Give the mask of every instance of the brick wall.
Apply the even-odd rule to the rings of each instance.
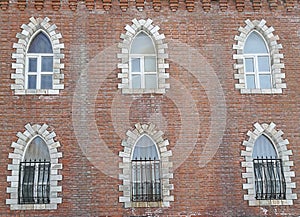
[[[299,141],[300,89],[297,69],[300,67],[299,50],[299,16],[296,2],[256,1],[186,1],[135,1],[82,1],[76,2],[37,1],[26,4],[21,1],[9,2],[1,0],[0,27],[0,137],[1,141],[0,162],[0,216],[124,216],[143,215],[174,216],[238,216],[287,215],[294,216],[300,213],[300,207],[297,200],[290,206],[250,207],[243,197],[246,192],[242,186],[246,181],[240,177],[244,170],[241,166],[241,158],[242,143],[247,137],[247,131],[252,130],[254,123],[274,122],[290,142],[289,149],[293,151],[294,170],[297,176],[293,180],[299,186]],[[16,132],[23,131],[26,123],[37,124],[47,123],[50,131],[55,131],[56,135],[55,139],[60,142],[63,155],[60,161],[63,165],[61,172],[63,176],[61,196],[63,200],[57,210],[37,211],[11,211],[5,201],[10,195],[5,193],[8,185],[7,176],[11,175],[7,168],[11,161],[7,155],[13,151],[10,145],[17,139]],[[126,137],[126,133],[135,123],[155,123],[170,143],[169,148],[173,151],[174,177],[170,182],[175,185],[172,193],[175,199],[168,208],[123,208],[123,204],[119,202],[119,175],[118,163],[122,160],[117,156],[123,149],[121,143]],[[58,95],[30,95],[16,96],[9,86],[14,82],[10,77],[14,71],[11,66],[12,62],[13,44],[17,42],[16,34],[20,32],[22,24],[27,24],[31,16],[44,18],[49,17],[63,37],[65,59],[61,60],[65,65],[63,72],[65,89]],[[287,87],[282,94],[271,95],[253,94],[242,95],[235,88],[233,50],[232,45],[236,43],[234,36],[239,34],[238,29],[246,19],[255,20],[266,19],[268,26],[273,26],[283,48],[285,70]],[[131,24],[133,19],[152,19],[154,24],[160,27],[159,32],[165,35],[165,42],[169,45],[167,49],[171,87],[166,94],[122,95],[118,85],[120,83],[117,54],[121,52],[117,44],[121,42],[120,35],[126,33],[125,26]],[[214,111],[219,105],[223,107],[218,115]],[[217,128],[218,123],[223,124],[224,128]],[[81,115],[86,115],[87,119],[80,119]],[[178,54],[182,55],[182,63]],[[90,115],[89,110],[95,113]]]

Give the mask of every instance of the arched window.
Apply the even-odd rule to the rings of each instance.
[[[27,88],[25,89],[52,89],[53,85],[53,52],[52,45],[48,37],[45,33],[41,31],[34,37],[28,49],[26,60],[27,64],[26,65],[26,77],[25,84]]]
[[[164,62],[167,57],[168,59],[168,55],[165,51],[168,46],[164,42],[165,36],[157,31],[161,28],[152,25],[152,19],[142,20],[132,19],[133,24],[130,26],[126,25],[126,34],[121,34],[121,39],[123,39],[119,46],[121,50],[117,57],[121,60],[117,67],[121,69],[121,73],[117,74],[120,79],[121,77],[121,83],[118,84],[118,88],[121,89],[123,94],[134,94],[153,93],[164,94],[170,86],[166,81],[169,77],[169,73],[166,73],[166,69],[169,68],[169,64]]]
[[[64,80],[64,75],[61,69],[63,69],[64,65],[60,60],[64,58],[64,54],[60,51],[64,48],[64,44],[60,43],[62,36],[61,34],[56,32],[57,25],[49,23],[50,19],[46,16],[44,19],[31,17],[29,23],[21,25],[22,31],[17,34],[18,42],[13,44],[13,48],[17,51],[11,55],[15,60],[11,67],[16,71],[11,74],[11,78],[15,80],[15,84],[11,84],[11,88],[16,95],[35,94],[59,94],[59,90],[64,89],[63,78]]]
[[[286,199],[286,186],[282,164],[282,160],[279,158],[276,150],[269,138],[264,135],[260,135],[256,140],[254,144],[252,155],[253,159],[253,163],[255,183],[255,197],[257,200]]]
[[[252,31],[248,36],[245,43],[244,50],[244,68],[245,72],[246,88],[251,89],[271,89],[272,87],[271,75],[270,60],[270,56],[267,45],[264,40],[262,36],[256,31]]]
[[[233,77],[239,81],[235,84],[235,88],[240,90],[241,94],[278,94],[282,93],[282,89],[287,87],[285,81],[284,83],[285,73],[281,71],[284,67],[284,63],[282,63],[283,56],[280,52],[282,45],[278,43],[279,36],[273,34],[274,30],[273,26],[268,27],[265,20],[252,20],[246,19],[246,27],[239,27],[240,35],[236,35],[235,39],[237,43],[232,46],[236,51],[232,58],[236,60],[234,67],[236,71]]]
[[[254,125],[255,129],[252,131],[248,131],[249,139],[242,142],[246,149],[241,151],[241,155],[245,160],[241,162],[241,166],[245,168],[245,172],[242,173],[242,178],[248,182],[243,184],[243,189],[248,191],[244,196],[244,200],[248,201],[250,206],[290,205],[293,205],[293,200],[297,199],[297,195],[291,191],[296,187],[295,182],[292,182],[292,177],[295,177],[295,173],[292,171],[293,161],[289,159],[292,154],[292,150],[288,150],[289,141],[282,138],[283,132],[275,129],[276,125],[273,123],[268,124],[264,123],[263,124],[255,123]]]
[[[24,158],[22,162],[20,162],[19,186],[18,195],[19,204],[46,204],[50,202],[50,169],[51,167],[49,150],[45,142],[41,137],[37,136],[30,143],[27,148],[25,152]]]
[[[118,154],[122,158],[122,162],[118,165],[122,172],[118,175],[123,183],[119,186],[119,190],[124,193],[119,197],[119,201],[123,203],[125,208],[142,207],[170,207],[170,202],[174,201],[174,197],[171,193],[174,187],[169,180],[173,178],[172,167],[172,163],[170,159],[172,155],[172,151],[167,148],[169,141],[163,138],[163,132],[157,129],[155,125],[151,123],[149,124],[144,124],[136,123],[134,129],[127,132],[127,139],[122,141],[122,145],[125,149]]]
[[[137,141],[134,147],[131,162],[131,177],[132,201],[136,202],[139,201],[146,202],[157,201],[161,201],[161,195],[160,162],[158,151],[156,145],[151,138],[146,135],[142,135]]]
[[[141,88],[145,89],[157,88],[157,61],[156,50],[152,40],[145,32],[141,31],[133,40],[130,51],[130,88],[136,88],[140,89]]]
[[[18,140],[12,143],[13,152],[9,154],[9,158],[13,161],[8,166],[8,170],[11,170],[11,175],[7,177],[7,181],[11,184],[7,187],[7,191],[10,195],[8,199],[6,199],[6,204],[9,205],[11,210],[27,210],[31,209],[38,210],[48,210],[57,209],[58,204],[62,203],[62,200],[60,192],[62,192],[62,188],[61,184],[62,176],[60,172],[62,165],[58,160],[62,157],[62,153],[58,151],[60,144],[59,142],[54,140],[56,133],[47,131],[48,125],[44,124],[42,125],[34,124],[36,125],[27,124],[25,125],[26,131],[17,133]]]

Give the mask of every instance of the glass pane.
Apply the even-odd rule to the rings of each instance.
[[[247,89],[254,89],[255,87],[255,79],[254,75],[246,75],[246,83]]]
[[[263,39],[257,32],[253,31],[247,38],[244,48],[244,53],[247,54],[264,53],[268,53],[268,52],[265,41]]]
[[[262,71],[266,72],[270,71],[270,67],[269,58],[268,56],[258,56],[258,69],[261,73]]]
[[[156,72],[156,57],[146,57],[146,55],[144,61],[145,61],[144,65],[145,63],[144,68],[145,66],[145,72]]]
[[[42,75],[41,78],[41,89],[52,89],[52,75]]]
[[[42,72],[53,72],[53,58],[52,56],[48,57],[50,56],[42,56]]]
[[[253,58],[245,58],[245,68],[246,72],[254,72],[254,62]]]
[[[259,75],[260,83],[260,88],[263,89],[270,89],[271,87],[271,75],[269,74],[265,75]]]
[[[141,72],[140,62],[140,58],[132,58],[131,61],[131,71],[134,72]]]
[[[133,157],[132,155],[132,160],[139,160],[143,159],[152,160],[159,160],[156,145],[148,136],[144,135],[137,141],[137,142],[134,148]]]
[[[134,39],[131,46],[131,50],[130,53],[133,54],[154,54],[156,53],[155,50],[152,40],[148,35],[143,32],[142,32],[138,34]]]
[[[28,89],[36,89],[36,75],[28,75]]]
[[[52,48],[51,42],[50,41],[48,37],[42,32],[37,35],[36,36],[32,41],[28,50],[28,53],[53,53]]]
[[[141,75],[132,75],[132,88],[141,88]]]
[[[266,158],[266,157],[275,159],[276,157],[277,159],[277,154],[275,149],[273,145],[269,139],[266,136],[262,135],[255,140],[253,151],[252,155],[253,159],[258,158]]]
[[[37,72],[37,58],[29,58],[29,66],[28,71],[31,72]]]
[[[156,74],[153,75],[153,74],[149,75],[145,75],[145,88],[157,88],[157,83]]]
[[[38,159],[50,161],[50,155],[48,147],[44,140],[38,136],[32,140],[30,144],[26,150],[24,159],[27,161],[32,160],[40,160]]]

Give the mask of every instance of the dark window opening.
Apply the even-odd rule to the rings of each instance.
[[[43,161],[39,160],[39,161],[33,160],[35,161],[28,161],[24,160],[26,161],[20,163],[19,173],[20,173],[18,193],[19,204],[46,204],[50,202],[50,170],[51,166],[50,162],[45,160]]]

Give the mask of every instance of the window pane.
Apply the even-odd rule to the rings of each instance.
[[[245,58],[245,68],[246,72],[254,72],[254,63],[253,58]]]
[[[263,71],[267,72],[265,71],[270,71],[269,58],[268,56],[259,56],[258,59],[258,69],[259,71]]]
[[[37,58],[29,58],[29,66],[28,71],[31,72],[37,72]]]
[[[132,58],[131,61],[131,71],[134,72],[141,72],[140,63],[140,58]]]
[[[28,89],[36,89],[36,75],[28,75]]]
[[[244,49],[244,53],[248,54],[262,53],[268,53],[268,51],[265,43],[263,39],[258,33],[254,31],[248,36],[246,41],[245,44]]]
[[[255,79],[254,75],[247,75],[246,78],[246,83],[247,89],[254,89],[255,87]]]
[[[259,75],[260,83],[260,88],[265,89],[270,89],[271,87],[271,75],[267,74],[268,75]]]
[[[52,48],[51,42],[50,41],[48,37],[42,32],[37,35],[36,36],[32,41],[28,50],[28,53],[53,53]]]
[[[41,78],[41,89],[52,89],[52,75],[42,75]]]
[[[258,137],[255,142],[254,145],[252,156],[254,159],[257,158],[273,158],[273,159],[277,158],[277,154],[273,144],[272,143],[266,136],[262,135]]]
[[[50,56],[42,56],[42,72],[52,72],[53,70],[53,58],[52,56],[48,57]]]
[[[150,75],[145,75],[145,88],[157,88],[157,82],[156,75],[152,75],[152,74]]]
[[[141,88],[141,75],[132,75],[132,88]]]
[[[134,39],[131,46],[131,50],[130,53],[135,54],[155,54],[155,51],[153,43],[151,39],[148,35],[143,32],[142,32],[138,34]]]
[[[145,72],[156,72],[156,58],[154,57],[146,57],[146,55],[144,60],[145,62],[145,67],[144,65],[145,69]]]

